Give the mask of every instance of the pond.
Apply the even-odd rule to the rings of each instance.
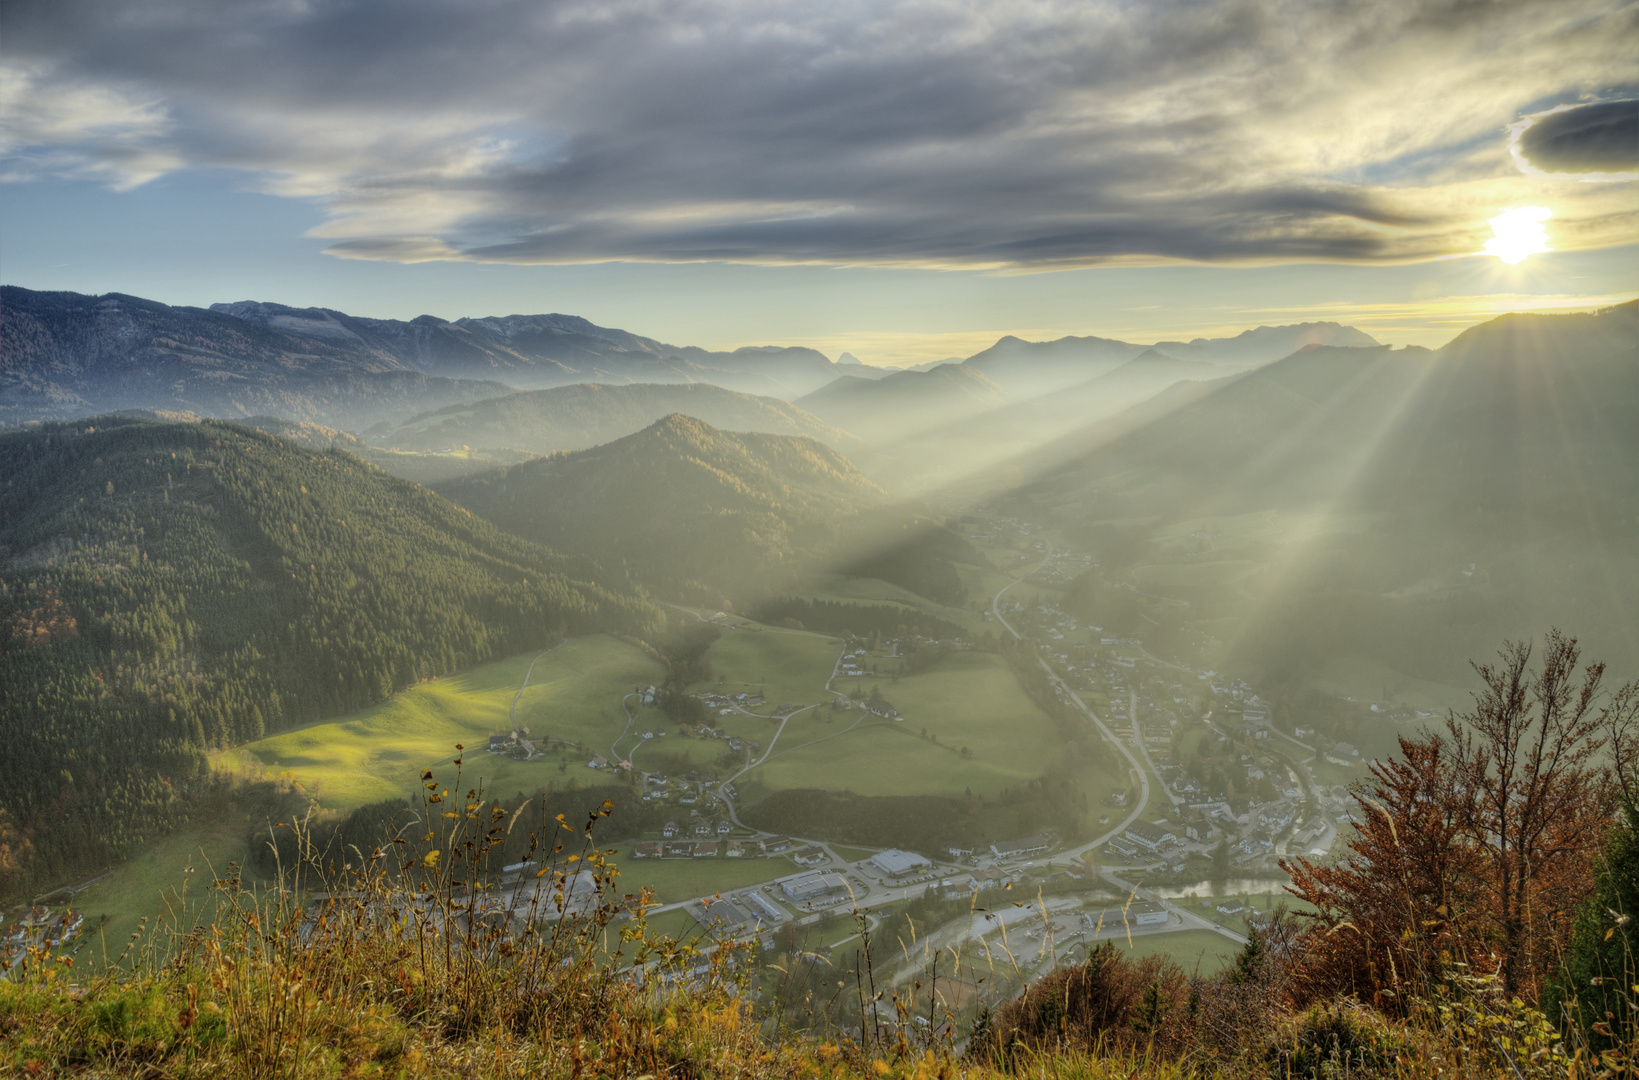
[[[1273,893],[1278,897],[1290,896],[1283,891],[1290,879],[1284,877],[1260,879],[1250,878],[1229,879],[1217,885],[1207,880],[1191,884],[1176,884],[1145,886],[1146,890],[1165,899],[1180,899],[1190,896],[1205,898],[1228,896],[1248,896]]]

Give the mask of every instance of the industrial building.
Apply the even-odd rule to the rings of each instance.
[[[794,903],[801,904],[828,903],[851,892],[849,886],[843,874],[815,870],[785,878],[779,881],[782,892]]]
[[[890,877],[906,877],[927,871],[933,866],[930,860],[918,854],[897,849],[891,849],[879,853],[871,857],[870,862],[875,869]]]

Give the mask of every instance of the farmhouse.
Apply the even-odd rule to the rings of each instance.
[[[826,860],[826,854],[822,849],[810,846],[792,854],[793,861],[799,866],[808,867],[823,864]]]

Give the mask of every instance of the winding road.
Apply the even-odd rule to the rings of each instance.
[[[1150,799],[1150,784],[1149,775],[1129,748],[1118,740],[1113,733],[1046,662],[1038,657],[1038,661],[1054,685],[1096,726],[1097,730],[1127,758],[1140,783],[1140,796],[1130,815],[1107,833],[1083,845],[1054,857],[1053,862],[1062,859],[1078,860],[1085,852],[1097,849],[1119,835],[1142,815]],[[1049,541],[1046,554],[1039,564],[1023,576],[1016,578],[997,592],[992,600],[992,615],[1017,641],[1023,638],[1001,613],[999,603],[1003,594],[1029,576],[1044,567],[1053,555],[1053,547]]]

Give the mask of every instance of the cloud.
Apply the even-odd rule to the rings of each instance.
[[[1168,262],[1411,261],[1478,249],[1488,217],[1520,201],[1554,205],[1557,220],[1586,247],[1632,241],[1636,217],[1617,194],[1555,182],[1511,167],[1504,129],[1524,111],[1627,78],[1639,31],[1634,11],[1596,0],[1402,1],[988,0],[557,0],[154,0],[114,7],[85,0],[10,0],[0,68],[28,92],[2,96],[8,180],[92,174],[124,186],[185,166],[237,169],[258,189],[320,202],[334,255],[364,259],[572,263],[615,259],[1031,269]]]
[[[1630,177],[1639,170],[1639,100],[1625,99],[1581,105],[1563,106],[1525,118],[1516,128],[1515,152],[1525,165],[1543,173],[1576,174],[1625,174]]]

